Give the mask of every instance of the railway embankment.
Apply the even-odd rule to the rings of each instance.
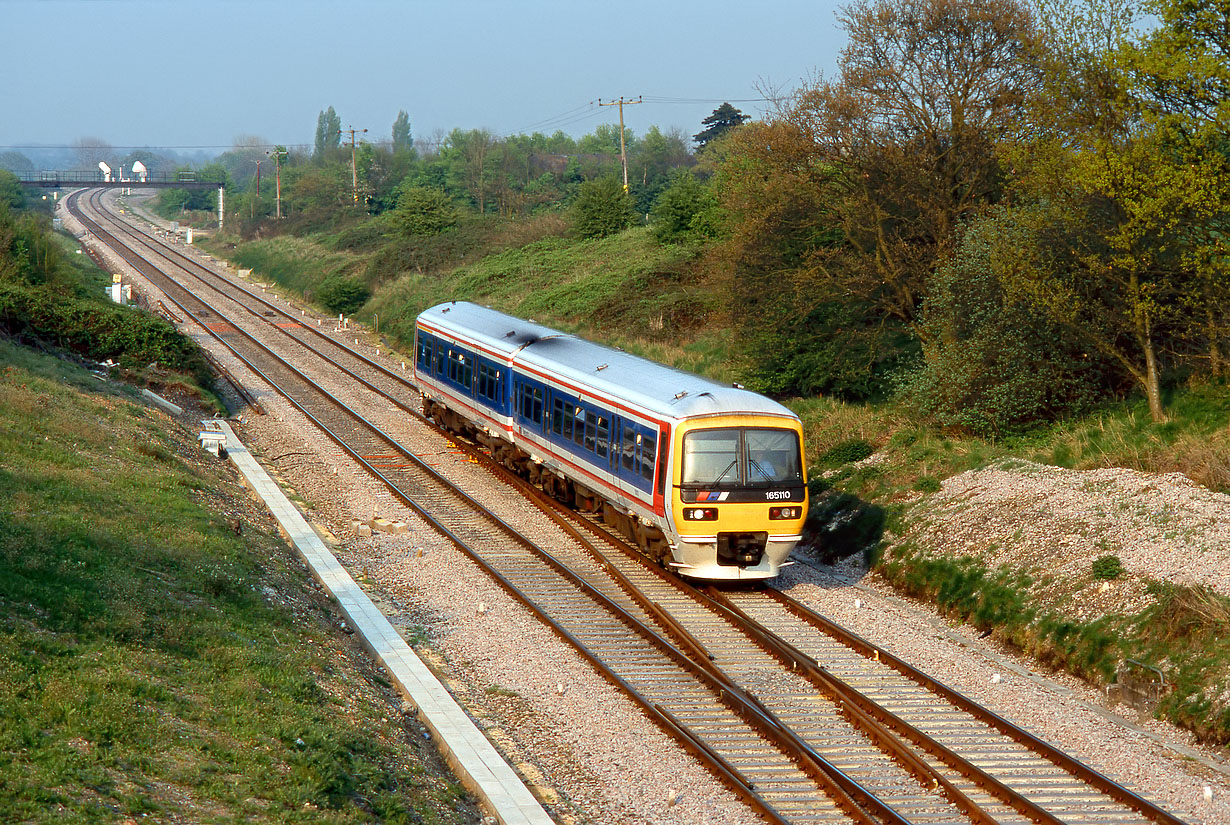
[[[897,589],[934,603],[946,617],[970,622],[995,639],[1024,651],[1042,663],[1085,677],[1118,697],[1124,684],[1152,683],[1152,695],[1139,704],[1189,729],[1205,742],[1225,745],[1230,739],[1230,496],[1209,490],[1178,473],[1149,473],[1119,468],[1073,470],[1010,458],[945,479],[938,490],[910,504],[898,522],[898,534],[887,537],[876,571]]]
[[[178,422],[84,370],[0,341],[0,628],[0,809],[12,821],[231,821],[305,817],[335,823],[372,821],[474,822],[479,816],[414,722],[397,711],[399,700],[352,639],[339,630],[336,609],[314,588],[262,509],[239,487],[232,471],[197,448],[190,417]]]

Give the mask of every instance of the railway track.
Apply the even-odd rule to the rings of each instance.
[[[511,593],[574,645],[609,678],[770,821],[1180,823],[1177,818],[844,631],[774,589],[701,591],[654,567],[622,541],[576,513],[554,511],[540,494],[487,461],[488,472],[506,475],[547,512],[567,535],[548,550],[527,540],[464,493],[446,488],[438,474],[356,412],[311,386],[306,375],[239,330],[246,323],[271,324],[308,351],[412,414],[416,392],[398,373],[295,319],[291,312],[219,276],[176,250],[157,251],[157,240],[124,221],[114,228],[147,253],[128,252],[128,260],[161,289],[167,280],[143,254],[156,255],[191,276],[201,286],[248,308],[244,322],[200,301],[179,285],[163,288],[186,316],[212,326],[211,332],[310,417],[362,465],[466,551]],[[104,238],[111,232],[94,222],[92,230]]]

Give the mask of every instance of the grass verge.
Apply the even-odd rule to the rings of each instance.
[[[461,822],[474,818],[460,787],[423,766],[435,758],[389,713],[388,693],[330,629],[331,608],[314,592],[286,547],[267,529],[243,529],[240,511],[253,506],[236,492],[223,463],[197,461],[188,434],[164,429],[162,417],[111,393],[81,390],[99,384],[85,372],[0,342],[0,655],[0,808],[9,822],[116,821],[144,816],[191,822]]]

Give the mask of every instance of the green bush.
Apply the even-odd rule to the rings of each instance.
[[[1100,399],[1114,371],[1085,346],[1075,340],[1069,330],[1049,320],[1030,297],[1021,272],[1035,265],[1028,258],[1029,245],[1036,240],[1029,229],[1018,225],[1009,213],[1001,213],[973,226],[965,234],[954,257],[933,279],[923,308],[922,335],[926,357],[918,368],[903,377],[898,395],[903,402],[934,419],[939,425],[960,427],[981,436],[993,437],[1018,432],[1036,422],[1056,419],[1087,409]]]
[[[632,199],[615,177],[609,176],[584,182],[580,187],[573,208],[573,228],[580,237],[588,239],[606,237],[630,227],[635,219]]]
[[[1123,571],[1123,566],[1121,560],[1115,555],[1104,555],[1095,560],[1091,566],[1092,575],[1095,579],[1104,580],[1112,580],[1118,577]]]
[[[681,243],[714,237],[718,232],[713,216],[718,203],[706,186],[697,180],[691,171],[684,171],[675,176],[670,186],[660,195],[651,212],[651,225],[654,236],[660,243]]]
[[[458,222],[458,212],[447,193],[442,189],[423,186],[412,186],[405,189],[398,199],[397,206],[391,213],[390,220],[399,231],[407,235],[436,235],[454,228]]]
[[[371,296],[371,291],[363,281],[352,277],[333,276],[322,282],[317,292],[317,298],[322,305],[335,312],[346,314],[352,314],[364,305]]]

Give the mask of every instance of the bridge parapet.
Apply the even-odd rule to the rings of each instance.
[[[97,170],[61,170],[22,173],[17,176],[21,184],[44,188],[64,188],[82,186],[109,188],[165,188],[208,189],[217,188],[223,185],[222,181],[201,176],[197,173],[184,171],[147,173],[139,176],[120,179]]]

